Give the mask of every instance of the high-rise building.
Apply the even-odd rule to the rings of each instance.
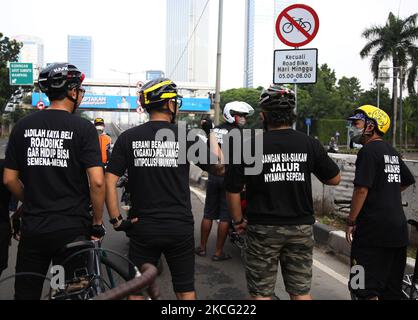
[[[166,76],[176,81],[183,82],[190,82],[209,83],[209,56],[208,52],[209,32],[209,8],[207,5],[207,0],[167,0],[167,14],[166,65]]]
[[[87,36],[74,36],[68,35],[68,62],[74,65],[85,74],[87,78],[93,78],[93,42],[91,37]]]
[[[43,67],[44,61],[44,45],[42,39],[34,36],[24,35],[20,35],[12,38],[21,43],[24,44],[20,51],[18,61],[24,63],[32,63],[34,70],[34,77],[36,78],[40,69]]]
[[[254,64],[254,29],[255,7],[255,0],[245,0],[245,32],[244,37],[245,35],[244,48],[245,51],[244,56],[244,88],[253,88]]]
[[[275,19],[277,11],[275,7],[275,0],[246,0],[245,34],[244,57],[244,87],[250,88],[256,86],[267,86],[272,82],[273,76],[273,69],[275,42]]]

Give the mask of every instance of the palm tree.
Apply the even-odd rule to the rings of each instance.
[[[416,68],[413,68],[414,63],[416,67],[418,49],[414,42],[418,39],[418,30],[417,21],[418,13],[412,15],[405,19],[398,18],[391,12],[384,26],[373,26],[363,32],[362,36],[369,41],[359,54],[363,59],[371,55],[371,69],[376,81],[379,74],[379,66],[382,61],[391,59],[393,70],[393,145],[396,146],[397,116],[398,80],[399,72],[403,70],[408,73],[408,88],[410,92],[414,92],[414,83],[416,75]],[[402,77],[401,84],[401,88],[403,87],[404,77]],[[413,65],[408,69],[411,61]]]
[[[406,99],[404,100],[403,117],[403,121],[405,128],[405,147],[407,150],[408,146],[408,132],[409,122],[412,120],[414,112],[414,109],[411,103],[411,99]]]

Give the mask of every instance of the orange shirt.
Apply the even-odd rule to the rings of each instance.
[[[103,134],[99,135],[99,141],[101,153],[102,163],[107,163],[108,159],[107,153],[110,149],[111,141],[111,137],[106,134]]]

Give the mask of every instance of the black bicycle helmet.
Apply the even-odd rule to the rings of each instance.
[[[152,105],[158,104],[166,100],[173,99],[179,97],[177,89],[177,85],[171,80],[166,78],[158,78],[147,83],[140,89],[139,94],[140,98],[141,106],[147,109],[152,108]]]
[[[271,85],[268,89],[264,90],[260,96],[259,105],[264,111],[289,110],[295,109],[296,100],[295,99],[295,93],[291,90],[285,87],[276,85]]]
[[[81,85],[85,78],[84,74],[75,66],[68,63],[57,63],[49,66],[41,71],[40,76],[39,74],[38,84],[42,92],[44,92],[47,96],[52,98],[57,97],[65,96],[68,90],[81,87]]]

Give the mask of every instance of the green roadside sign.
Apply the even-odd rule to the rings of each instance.
[[[11,63],[10,64],[9,75],[10,85],[15,86],[33,85],[33,64],[31,63],[17,63],[13,62]]]

